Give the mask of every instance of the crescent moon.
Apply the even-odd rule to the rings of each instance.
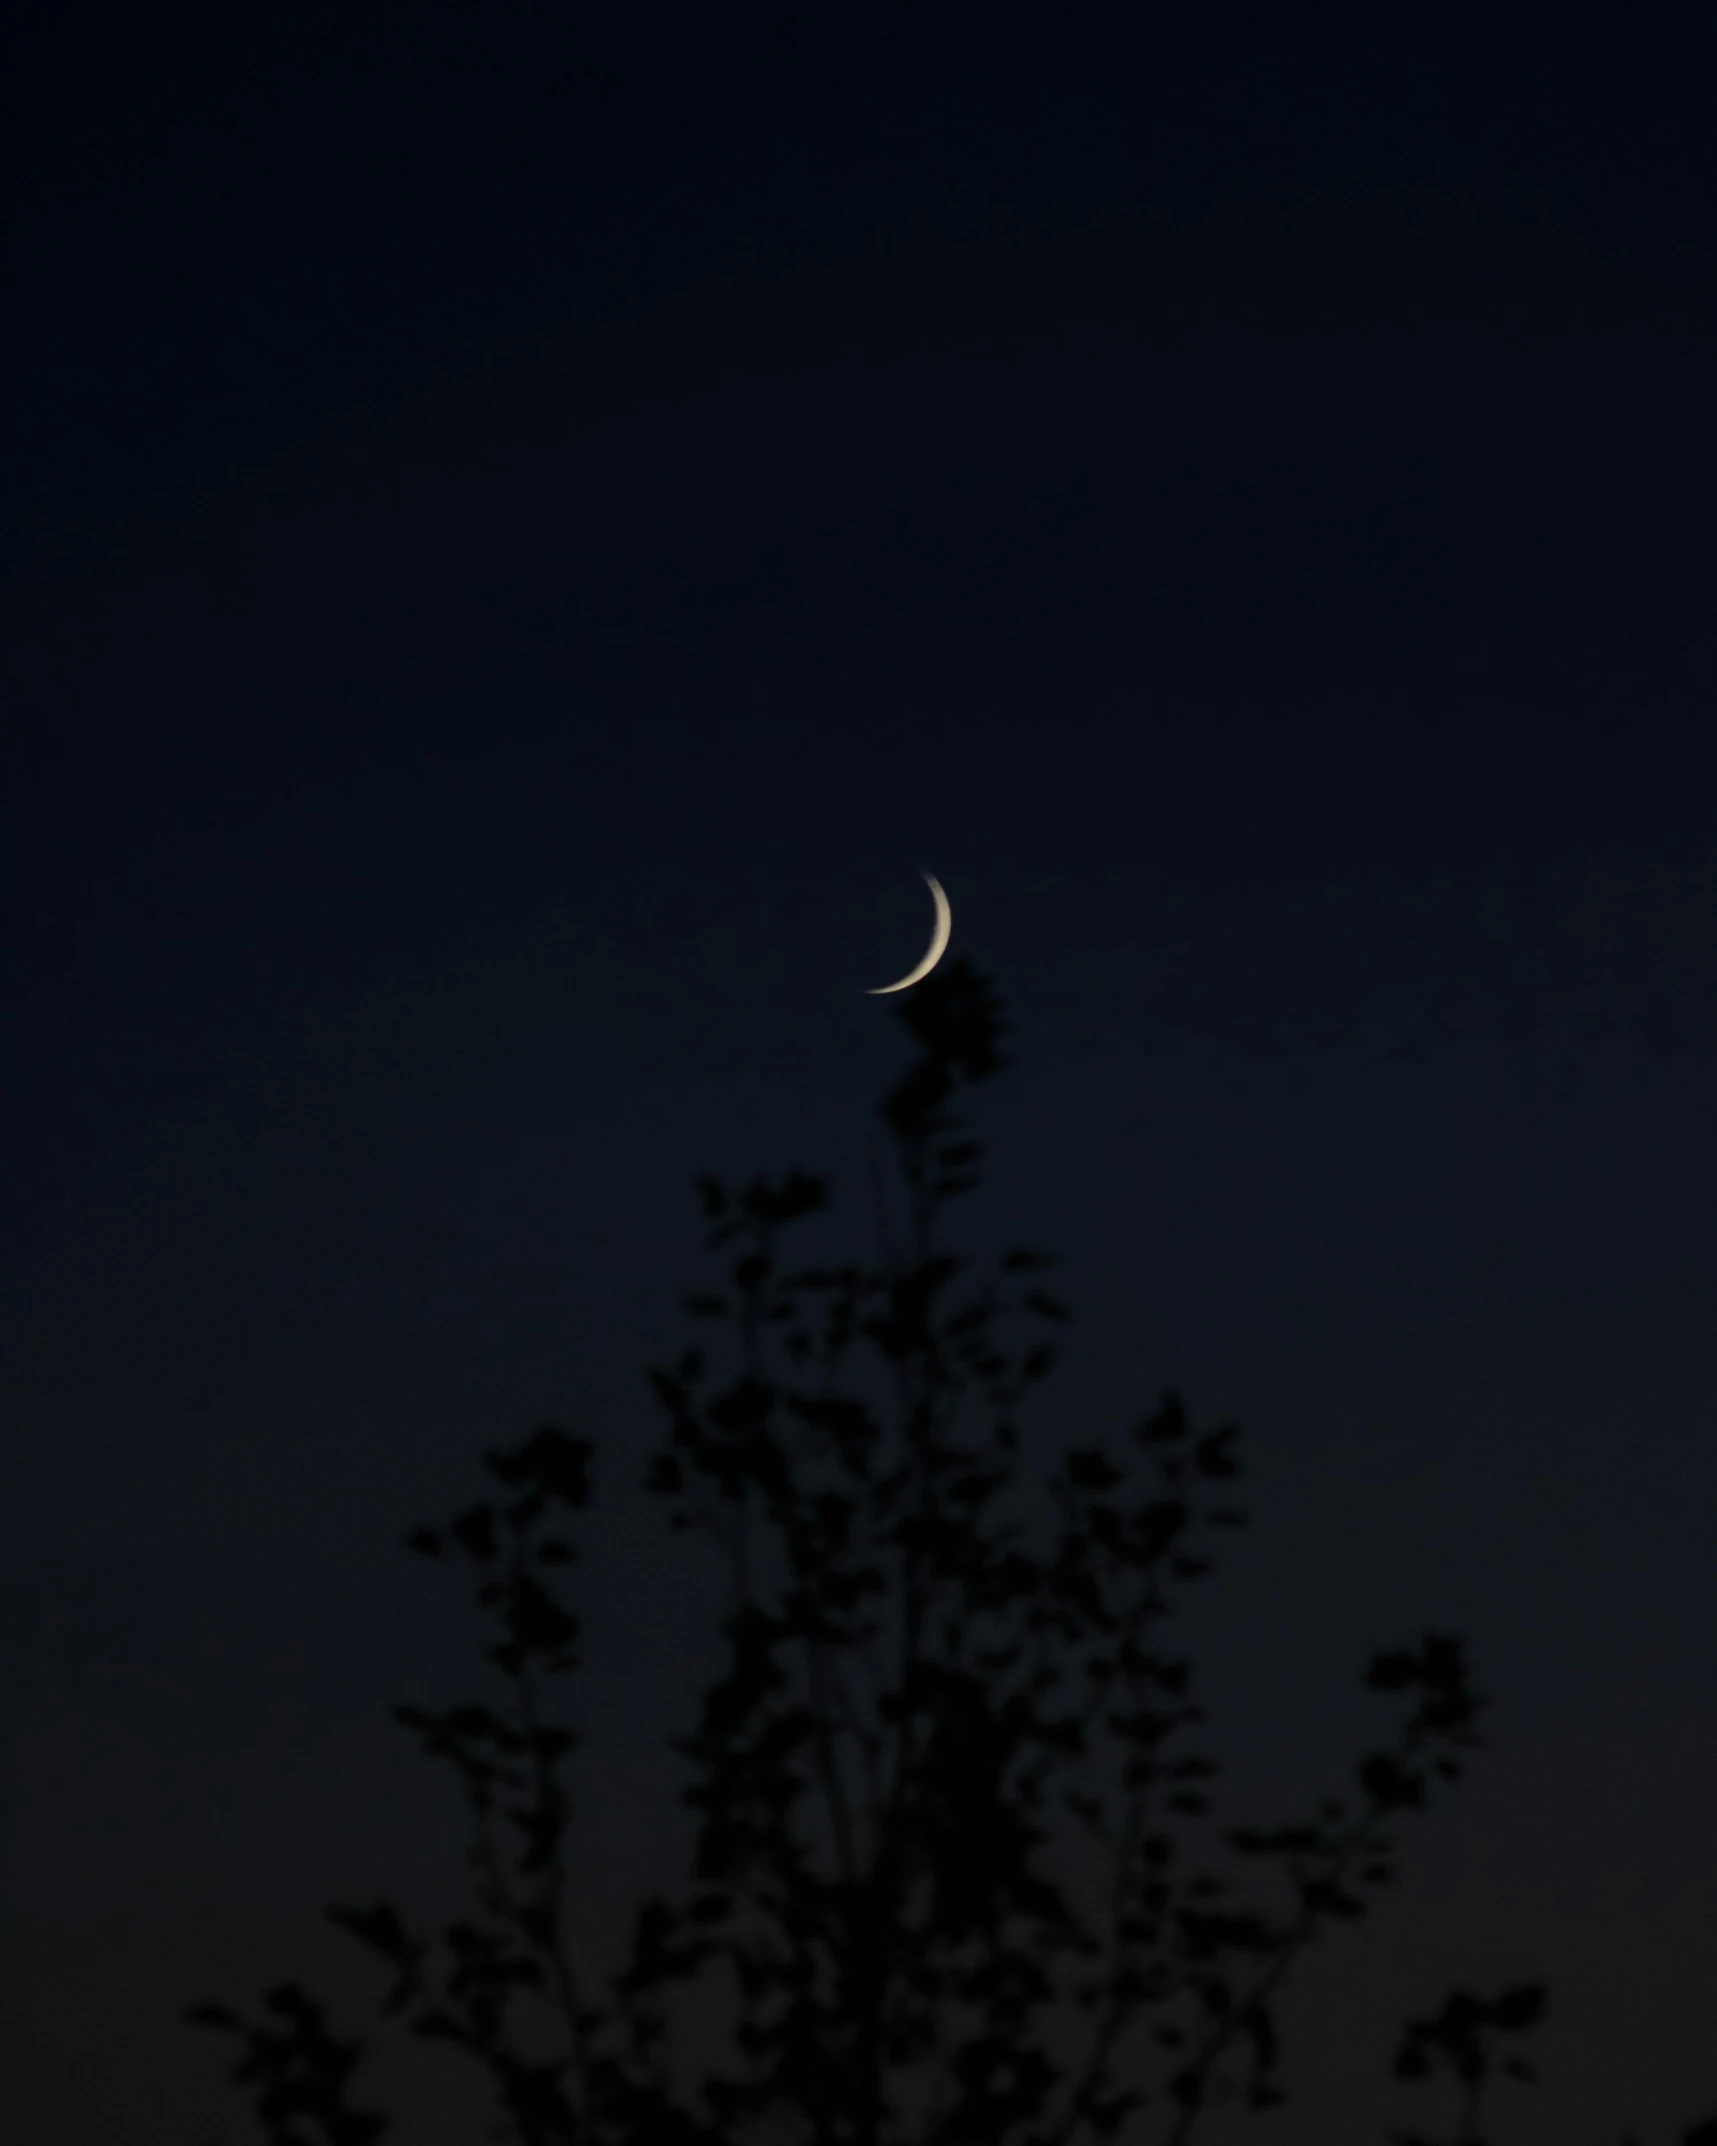
[[[935,920],[930,944],[923,958],[909,973],[890,985],[871,989],[866,995],[887,995],[907,988],[921,981],[936,965],[945,951],[951,934],[951,909],[943,889],[933,876],[925,872],[923,876],[930,890],[935,907]]]

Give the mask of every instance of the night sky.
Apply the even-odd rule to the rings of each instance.
[[[959,1222],[969,1244],[1046,1243],[1076,1317],[1033,1437],[1115,1435],[1168,1384],[1246,1429],[1252,1515],[1189,1627],[1243,1815],[1283,1819],[1342,1781],[1380,1721],[1358,1675],[1371,1651],[1431,1628],[1462,1632],[1493,1708],[1489,1753],[1405,1842],[1403,1882],[1309,1962],[1287,2014],[1288,2106],[1255,2135],[1324,2146],[1449,2113],[1388,2079],[1395,2028],[1458,1983],[1550,1982],[1542,2085],[1499,2104],[1502,2146],[1656,2146],[1717,2107],[1717,606],[1716,30],[1704,11],[952,5],[381,5],[109,13],[59,0],[19,47],[9,346],[0,1728],[0,2076],[6,2136],[36,2146],[240,2146],[227,2046],[177,2014],[297,1973],[362,2012],[380,1979],[322,1908],[383,1889],[427,1916],[462,1899],[459,1795],[388,1715],[484,1690],[463,1588],[401,1546],[481,1493],[480,1452],[554,1419],[595,1438],[579,1876],[598,1932],[683,1846],[667,1748],[713,1669],[723,1570],[641,1495],[660,1421],[644,1373],[688,1340],[681,1295],[707,1277],[691,1178],[802,1164],[835,1180],[822,1242],[869,1250],[866,1127],[909,1049],[884,983],[924,946],[927,868],[1010,1013],[1014,1067],[978,1101],[991,1175]],[[423,2146],[480,2136],[453,2058],[398,2071]]]

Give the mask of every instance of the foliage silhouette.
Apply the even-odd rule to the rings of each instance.
[[[1485,2095],[1497,2060],[1490,2045],[1491,2036],[1525,2033],[1541,2022],[1545,2008],[1545,1989],[1537,1983],[1510,1988],[1488,2001],[1456,1989],[1437,2014],[1407,2024],[1395,2062],[1395,2074],[1402,2079],[1421,2079],[1440,2067],[1449,2070],[1461,2085],[1461,2106],[1454,2146],[1486,2146],[1479,2126]],[[1535,2082],[1537,2074],[1523,2059],[1512,2055],[1500,2058],[1502,2074],[1527,2083]],[[1415,2130],[1396,2133],[1397,2146],[1438,2146],[1438,2142]]]
[[[1275,2005],[1295,1962],[1394,1875],[1400,1824],[1461,1774],[1482,1711],[1459,1639],[1436,1632],[1372,1658],[1365,1681],[1398,1710],[1394,1731],[1311,1816],[1268,1827],[1225,1823],[1221,1864],[1194,1849],[1219,1770],[1195,1734],[1205,1719],[1168,1632],[1181,1593],[1211,1572],[1214,1534],[1245,1523],[1226,1488],[1240,1472],[1235,1425],[1198,1429],[1171,1390],[1122,1445],[1068,1444],[1047,1481],[1048,1543],[993,1505],[1023,1485],[1018,1410],[1055,1362],[1050,1334],[1068,1315],[1043,1282],[1047,1256],[1019,1248],[980,1269],[940,1245],[942,1210],[977,1182],[982,1153],[956,1106],[1001,1068],[1002,1012],[986,978],[953,959],[898,1003],[919,1054],[880,1106],[906,1199],[905,1241],[869,1265],[786,1266],[782,1240],[827,1200],[816,1176],[697,1184],[710,1249],[728,1259],[726,1286],[687,1301],[726,1341],[719,1368],[697,1347],[651,1375],[668,1427],[647,1478],[675,1530],[708,1536],[730,1573],[725,1666],[683,1739],[695,1833],[688,1882],[641,1904],[622,1965],[599,1990],[568,1929],[564,1847],[572,1809],[561,1771],[580,1741],[553,1704],[579,1666],[580,1620],[554,1590],[577,1550],[566,1525],[590,1503],[590,1441],[549,1426],[485,1462],[502,1496],[407,1538],[417,1554],[470,1567],[508,1705],[394,1710],[428,1755],[455,1767],[468,1805],[474,1914],[433,1935],[413,1931],[389,1901],[328,1911],[392,1972],[381,2016],[463,2049],[484,2069],[516,2146],[709,2146],[769,2138],[843,2146],[1069,2146],[1122,2137],[1185,2146],[1208,2110],[1235,2101],[1262,2112],[1284,2099]],[[336,2038],[292,1987],[269,1997],[285,2028],[204,2005],[187,2015],[246,2042],[238,2071],[270,2146],[367,2146],[388,2124],[345,2100],[363,2041]],[[1491,2033],[1530,2026],[1541,1989],[1483,2003],[1456,1991],[1435,2020],[1410,2024],[1396,2068],[1408,2078],[1447,2062],[1464,2085],[1462,2146],[1474,2146]],[[684,2088],[671,2061],[673,1995],[714,1973],[736,1998],[735,2062]],[[1055,1871],[1055,1848],[1077,1835],[1100,1856],[1106,1879],[1093,1903]],[[1078,2019],[1075,2053],[1052,2053],[1043,2031],[1052,2007]],[[526,2054],[528,2012],[551,2053]]]

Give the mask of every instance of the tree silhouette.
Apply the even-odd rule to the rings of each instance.
[[[1284,2099],[1275,2006],[1296,1961],[1394,1875],[1400,1824],[1461,1773],[1482,1710],[1459,1639],[1436,1632],[1372,1658],[1365,1681],[1396,1710],[1393,1733],[1355,1766],[1349,1788],[1287,1824],[1219,1826],[1223,1857],[1197,1849],[1218,1773],[1171,1623],[1184,1591],[1210,1573],[1215,1534],[1245,1523],[1227,1488],[1239,1473],[1237,1427],[1197,1428],[1172,1390],[1117,1445],[1068,1443],[1029,1514],[1004,1509],[1025,1490],[1018,1411],[1055,1362],[1051,1333],[1068,1315],[1042,1281],[1048,1258],[1021,1248],[980,1267],[942,1246],[943,1210],[976,1183],[982,1154],[957,1105],[1001,1068],[1002,1014],[989,982],[955,959],[898,1003],[918,1055],[880,1107],[905,1195],[904,1238],[867,1265],[788,1266],[781,1247],[795,1225],[827,1204],[825,1181],[805,1174],[697,1186],[710,1248],[728,1262],[725,1286],[687,1301],[717,1339],[651,1374],[668,1428],[647,1479],[676,1529],[710,1539],[729,1569],[724,1666],[678,1750],[691,1764],[692,1862],[684,1886],[641,1903],[621,1967],[598,1988],[567,1924],[563,1847],[572,1813],[561,1770],[579,1741],[553,1704],[578,1667],[579,1620],[554,1589],[577,1549],[565,1525],[589,1503],[591,1442],[550,1426],[485,1460],[501,1496],[407,1538],[414,1552],[470,1567],[508,1704],[395,1709],[427,1753],[458,1770],[469,1811],[473,1913],[434,1935],[414,1933],[389,1901],[328,1911],[392,1970],[382,2016],[464,2049],[484,2068],[517,2146],[703,2146],[765,2140],[845,2146],[1069,2146],[1122,2137],[1182,2146],[1216,2105],[1265,2110]],[[245,2040],[238,2072],[271,2146],[359,2146],[388,2127],[345,2101],[362,2040],[340,2041],[294,1985],[269,1995],[280,2025],[201,2005],[188,2016]],[[1486,2004],[1455,1991],[1441,2015],[1409,2026],[1396,2069],[1406,2078],[1447,2062],[1464,2085],[1461,2146],[1474,2146],[1492,2032],[1529,2028],[1543,1996],[1531,1986]],[[675,1991],[724,1976],[738,2012],[729,2061],[687,2087],[670,2062]],[[1077,1885],[1056,1860],[1075,1837],[1095,1853],[1102,1883]]]

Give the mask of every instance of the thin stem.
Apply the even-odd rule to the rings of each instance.
[[[580,2006],[575,1972],[566,1953],[562,1920],[567,1879],[560,1846],[565,1827],[558,1824],[543,1881],[544,1903],[548,1921],[549,1941],[545,1948],[561,2005],[566,2018],[578,2091],[577,2113],[581,2123],[588,2119],[592,2052],[589,2031]],[[538,1723],[533,1684],[522,1666],[515,1676],[521,1715],[531,1756],[533,1781],[539,1808],[546,1811],[557,1786],[537,1739]]]

